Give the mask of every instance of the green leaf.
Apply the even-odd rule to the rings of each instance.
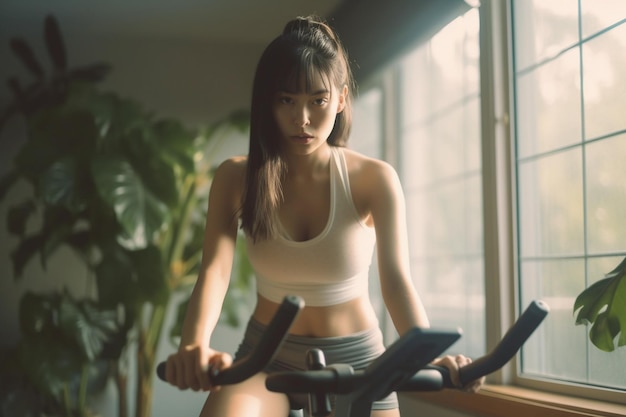
[[[129,252],[129,256],[132,262],[137,279],[137,284],[140,289],[140,302],[147,301],[157,304],[162,304],[167,301],[169,290],[167,286],[165,274],[165,267],[163,264],[161,253],[157,247],[150,245],[146,249]]]
[[[132,100],[124,99],[113,93],[100,93],[93,96],[87,104],[90,111],[94,116],[95,126],[98,133],[99,141],[98,148],[105,153],[120,153],[125,146],[129,135],[136,129],[142,129],[149,124],[149,118],[140,104]]]
[[[49,55],[54,65],[55,70],[59,72],[65,72],[67,69],[67,60],[65,48],[61,32],[57,21],[57,19],[50,15],[45,18],[44,25],[45,41]]]
[[[127,145],[128,161],[130,162],[145,186],[154,196],[172,208],[176,207],[179,202],[179,188],[173,164],[165,157],[165,152],[142,135],[150,135],[149,130],[143,131],[137,130],[128,138]]]
[[[48,332],[54,327],[54,312],[57,302],[53,296],[44,297],[31,291],[25,293],[20,301],[19,310],[20,331],[26,339],[35,339],[40,334]]]
[[[576,319],[576,324],[592,324],[589,334],[589,338],[595,346],[604,351],[609,352],[615,350],[615,345],[620,346],[626,345],[626,257],[620,264],[603,279],[595,283],[579,294],[575,301],[573,310],[578,312]]]
[[[134,275],[134,269],[132,261],[124,249],[115,244],[103,248],[102,259],[95,269],[98,297],[100,304],[111,308],[115,307],[120,303],[127,305],[131,303],[137,297],[138,291],[137,281]]]
[[[171,162],[180,166],[184,173],[191,173],[195,171],[195,164],[193,159],[195,150],[194,142],[196,133],[184,127],[182,123],[178,121],[170,119],[163,119],[155,122],[151,131],[152,136],[150,142],[162,152],[162,156]]]
[[[118,236],[118,242],[128,249],[140,249],[145,248],[155,239],[169,217],[167,206],[157,199],[146,188],[141,179],[128,162],[118,157],[99,157],[92,162],[92,172],[97,189],[102,199],[112,207],[124,231]]]
[[[16,156],[14,160],[16,168],[20,175],[37,184],[44,172],[55,162],[64,158],[72,157],[78,160],[89,158],[95,148],[96,131],[92,115],[83,110],[76,110],[66,107],[55,107],[37,112],[35,116],[29,118],[29,137]]]
[[[38,79],[43,79],[44,75],[43,69],[36,57],[32,49],[23,39],[19,38],[12,38],[9,42],[11,48],[13,52],[16,56],[29,71]]]
[[[97,309],[93,303],[87,300],[78,302],[66,296],[61,301],[58,316],[59,325],[64,335],[69,339],[74,340],[81,349],[82,354],[90,361],[94,361],[99,356],[110,337],[115,334],[118,329],[118,325],[117,314],[115,310]]]
[[[35,234],[22,239],[16,248],[10,254],[13,266],[14,277],[18,279],[22,277],[23,271],[28,262],[37,254],[39,254],[45,243],[44,237],[40,234]]]
[[[75,159],[71,158],[63,158],[53,163],[41,176],[39,190],[41,197],[47,204],[64,206],[71,211],[76,212],[85,209],[86,203],[83,193],[85,178],[87,173],[81,172]]]
[[[18,353],[20,365],[26,372],[30,380],[37,386],[38,390],[59,400],[66,385],[74,376],[80,373],[82,361],[71,346],[66,344],[65,340],[52,337],[45,337],[45,336],[36,341],[21,341]]]
[[[14,160],[16,169],[21,177],[27,179],[35,185],[41,175],[59,156],[60,152],[52,143],[44,138],[39,138],[31,136],[19,151]]]
[[[0,201],[4,200],[8,192],[20,178],[18,172],[13,169],[6,173],[0,180]]]
[[[12,234],[19,236],[25,236],[26,230],[27,222],[36,211],[36,206],[33,200],[28,200],[10,208],[7,215],[7,230]]]
[[[94,117],[89,111],[74,104],[72,96],[65,105],[50,108],[40,111],[30,119],[31,134],[29,140],[34,140],[39,147],[45,143],[53,147],[54,160],[71,155],[78,157],[88,157],[95,149],[97,133]]]

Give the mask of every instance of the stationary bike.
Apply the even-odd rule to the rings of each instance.
[[[266,377],[266,387],[273,392],[309,394],[309,414],[316,417],[327,416],[331,413],[330,394],[336,395],[335,417],[364,417],[370,415],[372,403],[394,391],[433,391],[454,387],[447,368],[433,366],[429,364],[462,336],[459,330],[445,330],[412,328],[386,349],[384,353],[363,370],[355,370],[348,364],[333,364],[326,366],[323,352],[317,349],[307,351],[307,370],[272,373]],[[214,384],[221,385],[238,383],[262,371],[274,358],[297,315],[304,306],[303,300],[296,296],[287,296],[267,328],[258,345],[251,354],[236,361],[230,367],[211,377]],[[548,314],[550,308],[541,301],[533,301],[491,352],[459,370],[459,377],[462,385],[491,373],[505,365],[516,353]],[[165,363],[161,362],[157,368],[157,374],[164,380]],[[289,416],[299,416],[295,410]]]

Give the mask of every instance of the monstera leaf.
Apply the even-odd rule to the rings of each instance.
[[[168,219],[168,211],[167,206],[156,198],[145,186],[142,180],[129,163],[121,158],[99,157],[92,162],[92,170],[95,183],[98,190],[103,199],[111,205],[124,232],[118,239],[120,244],[129,249],[142,249],[147,247],[153,240]]]
[[[614,351],[616,342],[618,347],[626,345],[626,257],[620,264],[603,279],[595,283],[582,292],[575,301],[574,312],[579,310],[576,319],[576,324],[592,324],[589,334],[589,338],[595,346],[604,351],[609,352]],[[619,338],[615,340],[618,334]]]

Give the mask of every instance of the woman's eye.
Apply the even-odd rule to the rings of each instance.
[[[328,99],[324,97],[322,98],[318,98],[314,100],[314,103],[317,105],[321,105],[319,106],[326,104],[328,100]]]

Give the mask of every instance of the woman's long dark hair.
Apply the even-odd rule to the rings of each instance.
[[[321,75],[325,82],[333,84],[339,92],[346,85],[348,93],[343,111],[337,114],[335,124],[327,140],[331,146],[346,146],[351,126],[351,99],[354,83],[345,50],[333,30],[319,18],[310,16],[297,18],[287,23],[281,35],[269,44],[259,60],[254,80],[251,110],[250,137],[245,190],[241,211],[242,229],[255,240],[269,238],[275,235],[277,210],[283,200],[282,184],[286,174],[286,166],[281,156],[280,134],[273,113],[273,105],[277,91],[299,91],[303,80],[305,88],[309,89],[313,77]]]

